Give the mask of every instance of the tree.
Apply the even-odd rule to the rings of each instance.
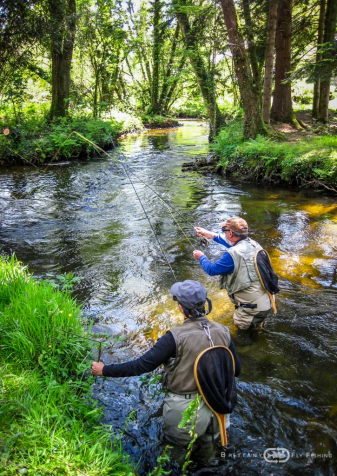
[[[318,29],[317,43],[316,62],[317,64],[321,62],[322,59],[321,46],[323,42],[324,32],[325,8],[326,4],[326,0],[320,0],[320,9]],[[320,79],[318,78],[314,85],[313,107],[312,114],[313,118],[317,118],[319,109],[320,97]]]
[[[46,29],[46,23],[42,8],[42,0],[2,0],[0,8],[0,91],[3,91],[13,83],[13,78],[17,83],[19,73],[25,70],[30,64],[33,58],[33,47],[41,41]]]
[[[276,51],[275,74],[275,85],[273,103],[271,111],[271,118],[278,121],[295,124],[296,120],[293,113],[291,91],[291,83],[289,79],[291,68],[291,44],[292,4],[292,0],[280,0],[278,7],[278,16],[276,36]]]
[[[267,35],[267,43],[265,57],[265,70],[264,74],[263,97],[262,105],[263,119],[266,124],[270,123],[271,96],[272,92],[273,67],[274,61],[275,42],[276,32],[277,19],[278,3],[279,0],[270,0],[269,3],[268,28]]]
[[[171,51],[166,66],[163,71],[162,87],[158,103],[159,112],[167,114],[176,98],[174,94],[177,88],[180,78],[181,73],[185,65],[186,59],[184,52],[181,54],[177,51],[178,47],[178,43],[180,31],[179,24],[177,24],[175,30],[171,45]],[[177,60],[176,65],[176,71],[174,67],[175,59]]]
[[[328,122],[328,112],[330,89],[330,82],[334,65],[333,48],[332,48],[335,38],[337,18],[337,0],[327,0],[327,5],[325,19],[324,36],[323,41],[326,46],[328,45],[332,47],[325,48],[322,55],[323,69],[324,69],[320,84],[320,90],[319,107],[318,120],[324,123]]]
[[[267,131],[263,122],[260,107],[260,103],[258,93],[255,87],[247,57],[243,38],[239,28],[234,0],[221,0],[221,4],[229,38],[230,47],[233,58],[235,69],[240,91],[244,114],[244,139],[253,138],[260,134],[265,135]]]
[[[246,29],[246,34],[248,45],[248,49],[253,79],[255,88],[258,93],[260,92],[260,70],[258,62],[256,49],[253,32],[253,28],[251,16],[250,5],[250,0],[242,0],[244,17],[245,21]]]
[[[139,9],[135,11],[133,2],[128,2],[128,14],[129,42],[130,54],[124,59],[133,82],[132,87],[143,112],[154,114],[168,114],[173,103],[176,99],[182,79],[186,61],[186,57],[182,47],[182,39],[180,29],[173,14],[164,2],[155,0],[150,7],[144,1],[140,4]],[[148,28],[149,24],[154,26],[152,30]]]
[[[81,50],[89,60],[93,78],[87,78],[88,90],[92,93],[89,95],[93,111],[93,115],[96,119],[101,112],[113,103],[115,94],[121,96],[120,89],[123,90],[122,69],[122,64],[124,57],[128,52],[126,46],[125,15],[119,2],[114,0],[96,0],[88,4],[87,0],[84,0],[80,6],[80,12],[81,20],[79,24],[79,30],[77,42]]]
[[[296,3],[294,5],[292,19],[291,46],[291,73],[286,81],[291,82],[304,79],[309,83],[314,83],[314,94],[313,115],[317,118],[319,103],[319,84],[325,75],[327,64],[334,71],[336,67],[336,44],[327,43],[323,44],[325,12],[324,5],[327,0],[307,0],[306,2]],[[309,96],[300,92],[292,98],[304,104],[309,104]],[[323,52],[327,50],[331,53],[329,61],[323,60]]]
[[[159,110],[159,105],[158,101],[159,97],[159,77],[160,57],[160,53],[162,44],[163,32],[162,26],[160,21],[161,19],[161,9],[162,5],[160,0],[154,0],[153,11],[154,9],[153,22],[153,47],[152,58],[153,70],[152,79],[151,102],[151,110],[154,114],[158,114]]]
[[[50,111],[50,118],[66,116],[69,106],[70,84],[70,74],[73,51],[76,32],[76,0],[48,0],[47,4],[48,8],[50,27],[51,56],[52,64],[52,101]]]
[[[183,38],[185,47],[186,54],[188,57],[195,75],[202,96],[206,107],[210,124],[210,137],[214,137],[221,126],[225,125],[225,120],[217,104],[216,92],[216,88],[212,71],[208,70],[205,64],[202,56],[200,52],[196,35],[196,29],[191,26],[186,11],[187,4],[186,0],[173,0],[173,4]]]

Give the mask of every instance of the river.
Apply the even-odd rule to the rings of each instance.
[[[120,140],[120,147],[110,152],[111,158],[103,156],[90,161],[40,167],[0,168],[0,201],[1,211],[0,244],[4,252],[13,252],[38,277],[72,271],[83,278],[77,292],[78,299],[85,302],[85,314],[95,321],[93,331],[123,336],[125,340],[117,343],[110,353],[103,352],[107,361],[118,361],[139,355],[169,328],[180,323],[181,316],[169,293],[174,277],[160,249],[129,180],[125,175],[120,160],[149,187],[132,175],[132,180],[177,280],[192,279],[200,281],[207,287],[214,309],[209,317],[230,327],[242,365],[242,373],[237,382],[238,402],[228,440],[235,448],[235,456],[228,460],[217,456],[211,465],[196,463],[191,466],[191,474],[290,475],[334,475],[337,470],[337,313],[337,206],[335,198],[312,192],[232,182],[216,175],[201,175],[194,171],[181,172],[181,163],[208,156],[207,125],[194,121],[185,121],[183,127],[169,130],[154,130],[128,136]],[[252,339],[239,336],[232,322],[233,308],[225,293],[219,290],[216,278],[207,277],[193,258],[192,249],[201,247],[193,232],[192,224],[219,231],[218,223],[234,215],[244,216],[250,225],[250,236],[267,248],[280,279],[281,292],[277,297],[278,315],[269,319],[265,332],[260,332]],[[137,378],[99,381],[93,391],[106,408],[105,422],[125,431],[125,419],[134,408],[137,418],[127,420],[124,442],[127,450],[136,461],[141,457],[140,470],[145,475],[163,448],[160,413],[162,396],[153,396],[144,382]],[[267,448],[286,448],[290,454],[288,461],[279,464],[267,462],[262,455]],[[212,261],[223,254],[222,246],[211,243],[204,251]],[[149,186],[181,212],[173,217],[169,209],[151,190]]]

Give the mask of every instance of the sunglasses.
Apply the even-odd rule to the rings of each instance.
[[[223,231],[221,232],[232,231],[230,229],[226,229],[224,225],[221,229]]]

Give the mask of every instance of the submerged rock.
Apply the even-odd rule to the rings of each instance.
[[[193,162],[184,162],[182,165],[182,171],[189,171],[187,170],[197,171],[202,173],[215,172],[218,167],[216,158],[212,155],[210,154],[205,158],[203,157]]]

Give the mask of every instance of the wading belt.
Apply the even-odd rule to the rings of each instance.
[[[257,308],[257,304],[246,304],[240,303],[235,299],[234,294],[230,294],[232,295],[229,295],[230,299],[231,299],[235,306],[235,309],[242,308],[252,309],[256,309]]]
[[[235,303],[235,309],[237,309],[241,307],[242,308],[255,309],[257,308],[257,304],[245,304]]]

